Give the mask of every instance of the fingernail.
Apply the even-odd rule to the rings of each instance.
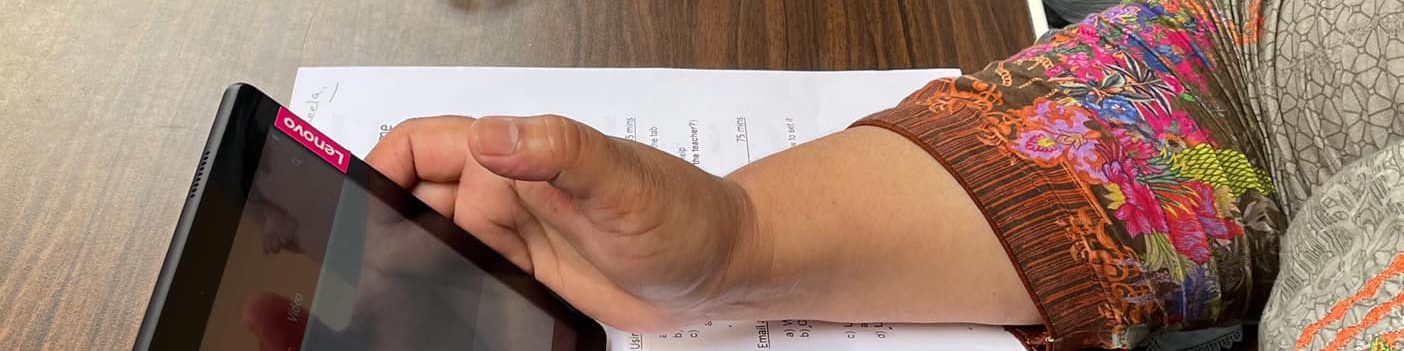
[[[476,137],[478,152],[483,155],[490,156],[505,156],[513,154],[517,150],[519,138],[519,130],[513,118],[492,117],[480,119],[476,122]]]

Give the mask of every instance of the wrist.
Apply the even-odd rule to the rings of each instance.
[[[774,311],[787,294],[784,287],[789,285],[777,283],[774,231],[769,229],[769,224],[763,216],[764,211],[757,206],[745,181],[729,178],[719,179],[727,195],[731,228],[726,229],[733,238],[725,265],[719,272],[719,283],[715,294],[701,310],[701,320],[742,320],[761,319],[778,314]]]

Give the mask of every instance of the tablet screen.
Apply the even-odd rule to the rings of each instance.
[[[359,163],[348,174],[327,163],[284,133],[269,131],[261,153],[212,304],[200,349],[208,350],[575,350],[575,332],[496,277],[454,250],[409,213],[382,194],[402,191],[381,176],[353,182]]]

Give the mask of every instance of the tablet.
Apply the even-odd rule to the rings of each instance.
[[[606,346],[602,326],[567,305],[536,280],[261,92],[249,85],[237,84],[227,90],[198,167],[134,348],[144,350],[601,350]]]

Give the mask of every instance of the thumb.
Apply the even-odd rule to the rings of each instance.
[[[471,128],[471,152],[480,165],[497,175],[516,180],[547,182],[576,199],[588,200],[600,194],[606,194],[646,185],[642,174],[645,170],[644,160],[636,148],[617,141],[583,124],[560,116],[547,115],[521,118],[503,117],[488,117],[477,120]]]

